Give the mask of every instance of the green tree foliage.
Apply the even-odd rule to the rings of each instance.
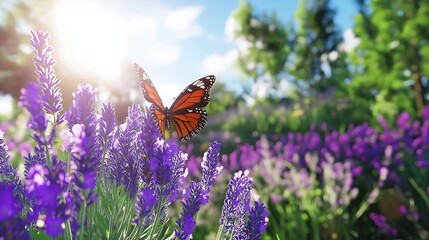
[[[247,114],[243,119],[234,119],[227,122],[224,127],[235,132],[242,133],[241,128],[249,128],[253,126],[256,131],[263,133],[284,133],[288,131],[297,131],[309,128],[311,123],[320,123],[325,121],[330,125],[340,126],[340,124],[358,123],[367,119],[368,115],[363,108],[358,110],[358,119],[350,119],[352,110],[356,105],[350,104],[346,93],[347,81],[350,77],[346,59],[347,55],[341,47],[342,37],[339,29],[334,22],[336,12],[331,6],[330,1],[301,0],[293,22],[285,23],[278,22],[276,12],[270,16],[265,14],[257,14],[249,3],[243,0],[232,16],[238,25],[235,29],[234,36],[239,51],[238,66],[242,73],[248,78],[253,79],[256,86],[263,81],[271,83],[271,88],[266,92],[273,93],[262,99],[256,99],[254,106],[248,107],[246,111],[241,110]],[[296,89],[287,94],[279,92],[279,84],[283,81],[289,81]]]
[[[300,0],[299,7],[295,15],[296,23],[296,33],[293,45],[293,53],[291,63],[288,67],[287,72],[292,75],[294,79],[300,87],[301,91],[307,91],[315,93],[322,93],[331,88],[338,90],[344,88],[344,81],[348,76],[348,71],[345,59],[345,54],[339,47],[342,41],[340,32],[334,21],[336,12],[330,5],[330,0]]]
[[[237,10],[233,13],[233,17],[240,27],[235,28],[234,37],[239,46],[240,53],[238,61],[239,68],[245,76],[253,79],[255,83],[269,79],[274,90],[282,78],[287,78],[295,82],[301,92],[313,92],[318,93],[326,91],[330,88],[339,89],[343,87],[344,80],[349,76],[344,52],[339,48],[342,38],[339,30],[334,21],[336,12],[330,6],[330,1],[301,0],[299,8],[296,14],[296,22],[284,24],[278,20],[276,13],[269,15],[264,14],[260,15],[255,14],[251,5],[243,0]],[[243,49],[243,45],[248,48]]]
[[[351,83],[350,94],[353,100],[372,107],[373,116],[381,114],[391,118],[401,111],[405,110],[411,113],[416,113],[416,110],[421,110],[426,103],[426,97],[428,85],[427,80],[429,72],[427,65],[429,58],[429,33],[427,29],[429,25],[429,2],[420,0],[381,0],[373,1],[357,0],[360,8],[359,14],[355,18],[355,27],[354,31],[360,40],[360,44],[351,55],[354,66],[354,77]]]
[[[243,100],[239,97],[237,95],[234,91],[229,90],[223,82],[219,81],[217,81],[212,88],[210,97],[211,99],[210,104],[205,108],[207,111],[209,115],[216,114],[224,113],[228,109],[237,107]]]
[[[252,79],[254,84],[263,81],[268,82],[273,88],[277,87],[280,81],[280,74],[284,72],[284,66],[290,53],[289,36],[288,26],[286,27],[280,22],[275,13],[271,15],[265,15],[259,16],[255,14],[252,6],[246,1],[241,1],[238,8],[232,15],[233,19],[238,26],[234,31],[233,36],[237,43],[241,45],[239,48],[239,57],[237,62],[240,70],[246,77]],[[250,84],[244,89],[245,93],[254,96]]]
[[[21,2],[13,4],[13,1],[6,1],[1,3],[0,4],[0,89],[17,97],[19,96],[19,92],[30,74],[34,72],[31,62],[31,58],[29,54],[22,51],[21,44],[28,41],[28,33],[19,32],[18,25],[20,21],[22,25],[23,17],[28,15],[29,10],[28,6]],[[22,66],[28,66],[27,68]]]
[[[9,93],[17,99],[20,94],[20,90],[29,79],[34,79],[34,67],[31,61],[31,50],[27,46],[28,41],[31,29],[35,29],[48,31],[47,18],[46,10],[54,4],[52,0],[41,1],[33,0],[2,0],[0,3],[0,90],[0,94]]]

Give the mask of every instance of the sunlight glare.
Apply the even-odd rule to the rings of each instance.
[[[60,41],[58,50],[62,59],[66,59],[71,63],[73,67],[82,71],[95,75],[110,82],[118,79],[120,75],[121,65],[125,52],[125,44],[124,21],[120,18],[119,14],[112,9],[108,8],[99,1],[87,0],[70,1],[66,0],[62,0],[54,7],[51,17],[55,32],[55,37]]]

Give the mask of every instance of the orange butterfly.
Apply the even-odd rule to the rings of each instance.
[[[186,87],[178,96],[172,104],[170,108],[164,106],[161,99],[150,78],[147,74],[138,64],[134,64],[136,72],[142,88],[145,99],[152,104],[150,110],[153,118],[163,138],[165,138],[165,129],[170,129],[171,122],[173,123],[179,138],[183,142],[187,141],[198,133],[205,125],[207,121],[207,112],[203,109],[209,102],[210,98],[209,96],[210,90],[215,81],[215,76],[211,75],[201,78]]]

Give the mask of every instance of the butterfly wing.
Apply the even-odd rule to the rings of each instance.
[[[179,138],[183,143],[196,135],[205,125],[207,121],[207,112],[201,108],[207,106],[210,99],[210,90],[215,81],[215,76],[210,75],[197,80],[185,88],[179,95],[170,107],[171,115],[171,120],[177,132]]]
[[[144,96],[145,99],[149,102],[153,104],[158,108],[161,109],[165,109],[165,108],[159,95],[153,83],[148,75],[139,65],[135,63],[134,65],[136,73],[142,89]]]
[[[152,103],[150,110],[152,116],[163,138],[165,138],[165,130],[168,124],[166,116],[166,110],[158,93],[153,83],[148,75],[139,65],[135,63],[134,65],[136,73],[142,89],[145,98],[148,102]]]
[[[150,111],[155,123],[156,123],[158,129],[164,139],[165,139],[165,130],[167,127],[167,123],[166,114],[163,110],[158,108],[154,105],[151,105],[150,110]]]
[[[179,112],[172,113],[171,120],[177,132],[179,139],[183,142],[187,141],[198,133],[205,125],[207,121],[207,114],[205,110],[201,108],[194,108],[192,109],[186,109]]]
[[[186,87],[179,95],[173,103],[170,108],[172,113],[180,111],[180,110],[205,107],[209,102],[210,98],[209,93],[210,95],[210,90],[213,85],[215,81],[215,76],[211,75],[199,79],[195,81],[191,84]]]

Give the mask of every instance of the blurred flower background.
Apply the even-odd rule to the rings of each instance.
[[[110,177],[102,165],[100,174],[124,187],[137,202],[137,216],[132,222],[149,224],[155,220],[145,216],[158,198],[165,200],[173,219],[167,226],[180,226],[175,235],[185,238],[193,231],[194,239],[215,238],[220,223],[225,230],[244,229],[250,235],[269,239],[429,239],[429,196],[429,109],[428,105],[429,47],[429,2],[421,0],[340,0],[208,1],[30,0],[3,0],[0,4],[0,132],[10,160],[1,162],[10,164],[30,183],[40,175],[44,180],[39,188],[55,181],[63,201],[54,206],[56,210],[74,204],[79,208],[96,200],[93,177],[102,143],[108,148],[106,157],[113,166],[104,166],[117,174]],[[152,134],[150,122],[138,123],[145,115],[135,103],[147,105],[133,70],[134,61],[143,67],[151,77],[166,106],[192,81],[210,74],[216,75],[217,80],[211,92],[211,101],[207,107],[208,123],[198,136],[180,145],[174,130],[167,133],[171,146],[153,142],[139,130],[141,126]],[[180,204],[168,199],[182,195],[173,191],[169,196],[160,196],[152,184],[139,189],[132,177],[142,177],[133,166],[134,156],[126,142],[137,141],[143,145],[143,156],[168,156],[179,170],[183,163],[190,178],[202,181],[174,182],[175,186],[187,186]],[[66,194],[67,183],[62,167],[33,167],[49,144],[53,156],[63,157],[68,148],[73,166],[80,174],[69,175],[81,189]],[[47,78],[53,74],[34,70],[33,62],[46,57],[44,50],[36,48],[44,43],[29,42],[31,29],[49,32],[55,63],[44,64],[59,80]],[[208,154],[218,151],[222,170],[217,178],[208,180],[207,166],[201,170],[208,148]],[[60,139],[43,139],[45,131],[55,135],[56,126],[66,130]],[[57,96],[55,89],[61,89],[62,105],[36,106],[38,102],[53,103]],[[159,171],[159,163],[152,162],[141,169]],[[174,145],[190,156],[176,158]],[[35,187],[25,202],[34,201],[39,190]],[[11,217],[24,208],[11,204]],[[71,219],[75,216],[63,215],[50,216],[55,219]],[[47,207],[40,203],[32,205],[38,212]],[[0,192],[9,193],[10,187],[0,185]],[[45,79],[46,85],[36,86],[37,79]],[[55,127],[43,126],[46,117]],[[129,161],[126,169],[121,168],[120,161]],[[8,196],[10,202],[16,201],[17,194]],[[234,204],[243,207],[234,212],[221,209],[237,209]],[[18,227],[23,224],[19,218],[13,218]],[[70,229],[76,229],[77,222],[71,221]],[[48,116],[38,116],[42,107]],[[103,131],[104,140],[99,139],[98,131]],[[48,233],[59,234],[53,229],[47,229]],[[69,126],[62,124],[63,115]],[[246,212],[251,216],[247,220],[243,217]],[[250,201],[250,191],[255,199]]]

